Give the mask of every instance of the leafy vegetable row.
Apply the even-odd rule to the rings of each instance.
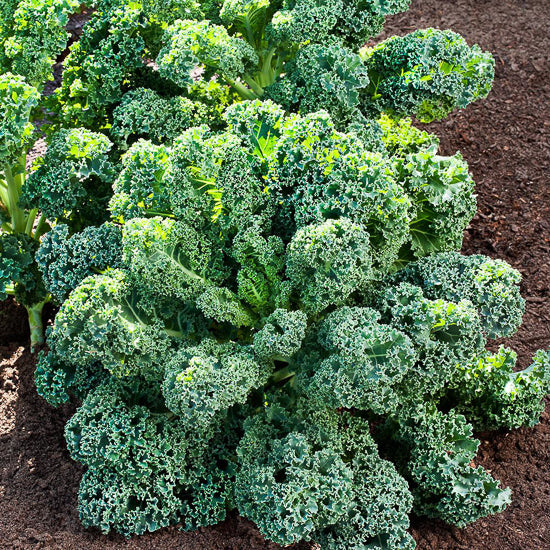
[[[41,341],[40,310],[49,299],[61,306],[35,370],[38,393],[55,407],[75,398],[82,402],[64,432],[71,455],[86,467],[78,497],[82,523],[131,536],[177,523],[190,530],[222,521],[233,508],[252,520],[267,538],[284,545],[304,540],[318,542],[323,549],[413,549],[408,516],[411,511],[461,526],[505,508],[511,493],[474,461],[478,445],[472,430],[510,428],[537,423],[550,387],[550,354],[539,350],[529,368],[515,370],[516,353],[504,347],[490,354],[486,339],[511,336],[520,325],[524,307],[519,273],[502,261],[460,254],[463,232],[476,212],[474,184],[462,155],[439,156],[437,138],[413,125],[410,117],[429,122],[488,94],[493,78],[493,58],[452,32],[428,29],[365,46],[381,29],[386,16],[406,10],[408,0],[142,0],[97,0],[86,7],[89,20],[62,60],[62,84],[49,96],[43,91],[50,65],[67,43],[66,19],[79,6],[55,0],[23,0],[4,10],[1,17],[0,146],[4,178],[0,182],[0,293],[12,294],[29,309],[33,346]],[[33,123],[43,118],[48,150],[27,172],[25,157],[39,135]],[[14,7],[24,23],[13,23],[8,14]]]

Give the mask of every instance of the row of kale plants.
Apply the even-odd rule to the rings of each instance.
[[[508,348],[487,352],[487,339],[511,336],[520,325],[525,302],[519,294],[520,274],[501,260],[459,254],[464,232],[476,211],[474,183],[462,155],[439,156],[437,138],[410,123],[436,120],[489,94],[494,74],[494,58],[453,32],[428,29],[365,46],[381,30],[386,16],[406,10],[411,0],[92,0],[6,0],[0,4],[0,159],[0,299],[12,295],[28,309],[33,348],[43,343],[42,308],[51,299],[61,308],[47,334],[47,349],[40,352],[35,378],[39,394],[56,407],[74,398],[81,404],[64,431],[71,456],[87,467],[80,486],[79,507],[82,524],[130,536],[176,523],[189,531],[222,521],[232,508],[253,521],[265,537],[282,545],[313,540],[326,550],[411,549],[416,545],[407,531],[410,511],[460,526],[500,511],[510,502],[510,492],[474,461],[479,443],[472,431],[536,424],[550,387],[550,356],[541,350],[527,369],[515,371],[516,354]],[[62,62],[62,82],[52,95],[43,93],[55,58],[67,47],[69,16],[86,9],[88,22]],[[28,168],[27,156],[39,135],[34,122],[41,118],[47,151]]]

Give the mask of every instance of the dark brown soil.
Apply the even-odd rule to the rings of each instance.
[[[451,154],[460,149],[470,165],[478,186],[479,212],[467,233],[463,250],[468,253],[482,253],[505,259],[524,274],[522,290],[528,304],[522,329],[506,343],[518,351],[521,366],[527,366],[535,350],[550,347],[550,188],[546,176],[550,162],[550,89],[548,85],[550,41],[550,5],[545,0],[414,0],[410,12],[391,18],[384,35],[403,34],[422,27],[451,28],[494,54],[497,62],[495,87],[489,98],[430,127],[441,137],[443,153]],[[41,548],[70,550],[117,549],[245,550],[278,548],[264,541],[251,524],[235,516],[216,527],[189,534],[169,529],[127,541],[117,536],[106,536],[81,528],[76,510],[76,496],[81,468],[68,457],[62,431],[72,408],[52,409],[36,395],[32,378],[35,359],[22,347],[28,344],[21,309],[9,303],[0,314],[0,547],[19,549]],[[435,521],[413,519],[412,531],[420,550],[550,550],[550,414],[547,410],[538,427],[507,432],[480,434],[481,444],[478,461],[513,491],[513,503],[502,515],[481,520],[462,531]]]
[[[0,302],[0,345],[5,342],[16,341],[24,341],[29,337],[30,333],[25,309],[18,305],[10,296],[6,301]]]

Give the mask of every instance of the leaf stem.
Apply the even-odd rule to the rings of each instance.
[[[243,75],[243,79],[250,87],[256,96],[256,98],[259,98],[263,96],[264,92],[264,91],[261,85],[257,83],[254,79],[248,75]]]
[[[44,301],[30,306],[25,306],[28,313],[30,333],[31,352],[34,352],[38,346],[44,343],[44,330],[42,316],[43,309],[45,304],[50,301],[51,297],[49,295]]]
[[[286,380],[290,379],[295,376],[295,372],[288,366],[285,367],[279,370],[272,375],[272,382],[275,383],[279,383]]]
[[[38,241],[42,235],[47,231],[49,230],[49,226],[47,222],[46,218],[47,217],[43,214],[42,213],[36,226],[36,227],[33,238]]]
[[[26,155],[22,155],[17,160],[13,167],[7,163],[4,167],[4,171],[6,179],[7,189],[7,202],[6,206],[11,218],[12,233],[24,233],[26,226],[25,212],[18,206],[25,175]]]
[[[241,97],[242,99],[247,100],[253,100],[258,98],[254,92],[250,89],[245,86],[240,82],[236,81],[226,77],[227,82],[230,84]]]

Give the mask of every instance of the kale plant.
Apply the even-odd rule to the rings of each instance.
[[[254,521],[267,538],[284,545],[302,540],[319,542],[323,548],[414,548],[407,529],[410,510],[460,526],[504,509],[511,494],[474,461],[479,442],[472,435],[472,427],[500,427],[537,423],[550,383],[550,356],[540,351],[532,367],[514,374],[512,352],[503,350],[493,357],[485,349],[487,338],[512,334],[520,324],[524,304],[518,289],[519,274],[503,262],[454,252],[474,211],[471,179],[460,157],[439,158],[425,133],[385,121],[379,145],[385,152],[373,152],[357,133],[337,131],[328,113],[288,114],[269,100],[237,103],[224,114],[228,129],[222,132],[203,126],[189,129],[167,146],[140,139],[125,153],[110,205],[114,221],[122,226],[121,256],[115,267],[82,280],[71,265],[55,285],[68,295],[49,334],[50,353],[42,355],[36,374],[38,390],[53,405],[77,396],[84,401],[66,428],[71,455],[87,467],[80,489],[79,506],[83,524],[130,535],[179,522],[188,530],[220,521],[233,508]],[[49,261],[52,274],[60,260]]]
[[[107,204],[111,196],[111,181],[114,174],[111,161],[113,145],[107,136],[82,127],[61,128],[49,134],[46,154],[31,164],[27,158],[40,134],[35,125],[38,121],[45,122],[49,115],[47,108],[50,101],[45,90],[46,83],[52,79],[52,63],[67,45],[69,35],[65,29],[70,14],[78,10],[80,3],[73,0],[23,0],[19,2],[3,2],[0,8],[0,115],[0,300],[12,294],[28,311],[32,349],[43,342],[42,309],[52,296],[45,287],[41,272],[35,259],[43,235],[53,227],[56,235],[78,232],[108,219]],[[80,281],[91,272],[116,262],[116,251],[106,252],[96,260],[94,250],[86,257],[77,252],[81,267],[87,264]],[[103,230],[91,227],[83,240],[87,240],[95,232],[97,240]],[[52,288],[61,283],[57,278],[48,285]],[[55,238],[48,236],[42,244],[46,243]],[[59,300],[60,296],[53,291],[53,297]],[[41,256],[48,253],[43,249]],[[117,227],[114,232],[121,234]]]
[[[536,424],[550,388],[550,353],[538,351],[531,367],[515,372],[515,352],[502,347],[495,355],[486,350],[487,339],[511,336],[520,325],[525,303],[519,293],[520,274],[502,261],[459,254],[463,233],[476,211],[474,183],[462,155],[439,156],[437,138],[415,127],[409,117],[429,122],[488,94],[493,76],[493,58],[452,32],[427,29],[364,47],[381,29],[385,16],[408,8],[408,0],[142,0],[96,0],[81,39],[70,47],[61,86],[49,104],[56,116],[49,150],[29,181],[24,200],[60,222],[43,238],[36,258],[48,291],[62,304],[36,370],[37,391],[53,405],[82,400],[65,431],[69,452],[86,467],[78,496],[82,524],[130,536],[176,524],[189,531],[221,521],[232,508],[255,523],[265,537],[282,545],[315,540],[324,550],[413,549],[415,543],[407,531],[410,511],[460,526],[505,509],[511,493],[474,461],[479,443],[472,430]],[[99,197],[110,214],[89,204]],[[89,228],[91,210],[99,217]]]
[[[53,136],[46,154],[31,173],[27,173],[27,154],[36,136],[32,120],[43,99],[37,88],[27,83],[23,77],[8,73],[0,75],[0,97],[2,104],[2,138],[0,155],[3,169],[0,184],[0,300],[12,294],[28,311],[31,334],[31,348],[43,342],[42,308],[51,298],[42,281],[42,276],[35,259],[41,238],[51,227],[53,223],[70,223],[75,231],[91,223],[105,211],[106,203],[110,196],[108,183],[103,206],[98,209],[100,188],[96,183],[109,180],[111,169],[107,154],[112,144],[104,135],[91,132],[83,128],[62,130]]]
[[[431,121],[488,95],[495,70],[493,57],[476,46],[469,47],[462,37],[453,32],[428,29],[389,39],[372,48],[362,46],[381,30],[386,16],[407,10],[410,0],[146,0],[137,3],[126,0],[95,0],[89,4],[94,10],[80,40],[73,45],[66,61],[64,79],[53,106],[60,116],[61,124],[87,127],[91,129],[109,128],[114,138],[125,140],[147,136],[156,141],[171,139],[186,129],[200,123],[220,124],[221,108],[241,99],[271,99],[288,110],[305,114],[323,109],[331,113],[339,130],[353,123],[371,129],[378,114],[385,112],[398,117],[415,115],[419,120]]]
[[[49,0],[41,2],[25,0],[4,2],[0,6],[0,242],[0,301],[12,294],[28,311],[32,348],[43,341],[42,308],[49,299],[34,258],[40,238],[49,227],[47,214],[34,204],[24,204],[23,197],[28,187],[27,170],[27,154],[37,137],[32,121],[38,118],[43,101],[42,90],[51,72],[51,66],[56,55],[64,48],[68,36],[64,28],[70,14],[78,8],[78,2],[67,0]]]

